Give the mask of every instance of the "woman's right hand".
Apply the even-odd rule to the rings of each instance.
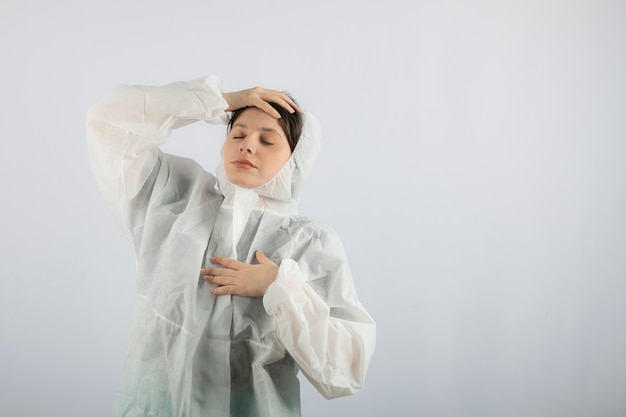
[[[296,111],[302,112],[299,106],[288,96],[284,93],[279,91],[266,89],[261,87],[254,87],[249,89],[233,92],[223,93],[223,97],[229,105],[226,111],[233,111],[242,108],[252,106],[256,107],[276,118],[280,118],[280,114],[268,103],[275,103],[292,113]]]

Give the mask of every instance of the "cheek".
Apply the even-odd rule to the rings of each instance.
[[[233,141],[226,140],[222,148],[222,156],[225,157],[233,152]]]
[[[273,172],[274,170],[274,174],[278,172],[287,162],[288,161],[291,154],[290,152],[281,152],[279,153],[274,155],[272,159],[271,167]]]

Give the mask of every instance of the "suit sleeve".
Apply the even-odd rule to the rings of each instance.
[[[90,107],[87,113],[87,133],[90,164],[97,182],[105,198],[118,217],[131,240],[136,238],[133,234],[133,226],[141,222],[142,213],[158,183],[165,183],[170,174],[166,159],[158,147],[169,138],[171,130],[200,120],[212,123],[226,123],[228,119],[225,109],[228,105],[222,96],[218,79],[214,76],[160,86],[138,86],[122,85],[112,90],[101,100]]]
[[[278,277],[269,287],[263,300],[266,311],[276,317],[276,335],[309,380],[324,397],[333,398],[354,394],[362,388],[370,361],[375,348],[375,322],[358,300],[343,248],[338,238],[333,233],[311,243],[299,261],[288,259],[281,261]]]

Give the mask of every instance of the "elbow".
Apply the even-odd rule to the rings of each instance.
[[[96,102],[90,106],[87,110],[86,115],[86,123],[88,127],[94,124],[101,123],[106,120],[105,114],[107,114],[105,106],[100,102]]]
[[[346,387],[330,386],[318,387],[318,390],[323,397],[328,400],[344,397],[356,394],[362,389],[363,385],[361,384],[353,384],[353,385]]]
[[[90,106],[87,110],[86,115],[87,124],[94,123],[110,123],[114,120],[119,117],[120,113],[123,114],[128,112],[127,104],[132,98],[130,91],[131,87],[123,85],[119,85]]]
[[[328,373],[322,381],[314,384],[322,396],[327,399],[331,399],[348,396],[356,394],[363,388],[365,381],[368,368],[375,349],[375,325],[373,325],[367,330],[363,329],[356,338],[353,336],[352,342],[347,350],[351,353],[344,356],[343,366],[337,367],[336,361],[333,371]]]

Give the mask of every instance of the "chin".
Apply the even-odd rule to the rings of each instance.
[[[253,181],[248,180],[239,178],[232,178],[228,176],[229,181],[233,184],[240,187],[245,188],[253,188],[259,185],[261,184],[257,184]]]

